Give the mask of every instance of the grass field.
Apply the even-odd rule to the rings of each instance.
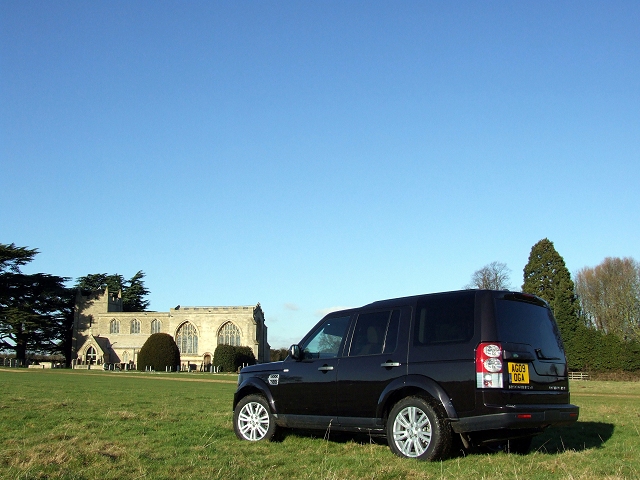
[[[257,479],[444,478],[503,479],[564,478],[581,479],[604,478],[640,478],[640,382],[614,382],[592,381],[571,383],[572,401],[581,407],[580,420],[575,426],[549,430],[535,439],[533,453],[523,456],[500,453],[460,456],[442,462],[426,463],[396,458],[383,441],[371,442],[366,438],[329,435],[329,441],[317,436],[288,433],[278,442],[255,444],[237,441],[233,432],[231,406],[237,376],[193,374],[150,374],[91,371],[0,369],[0,479],[210,479]]]

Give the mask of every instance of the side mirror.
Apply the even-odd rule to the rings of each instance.
[[[289,350],[289,354],[292,359],[296,360],[300,360],[300,349],[299,345],[295,344],[290,346]]]

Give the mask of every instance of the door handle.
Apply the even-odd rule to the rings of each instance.
[[[322,365],[324,366],[318,368],[319,371],[323,371],[324,372],[333,370],[335,368],[332,366],[326,365]]]
[[[401,363],[397,362],[388,361],[386,362],[381,364],[381,367],[388,368],[393,367],[397,367],[401,366]]]

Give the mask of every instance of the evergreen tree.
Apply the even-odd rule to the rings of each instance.
[[[545,237],[532,247],[528,262],[524,269],[524,282],[522,286],[523,292],[537,295],[548,302],[555,316],[562,337],[568,350],[567,357],[571,355],[572,341],[578,325],[578,304],[572,279],[563,259],[556,250],[552,242]]]
[[[562,275],[558,283],[552,308],[562,337],[566,342],[571,342],[575,335],[579,324],[578,307],[578,303],[577,298],[574,292],[574,285],[567,271],[567,276]]]
[[[99,274],[90,274],[78,278],[74,287],[81,290],[85,295],[97,291],[104,292],[107,286],[109,290],[113,295],[114,294],[125,289],[125,281],[123,276],[118,274],[109,275],[105,273]]]
[[[24,247],[17,247],[13,244],[0,244],[0,350],[14,350],[18,360],[25,360],[27,353],[64,353],[69,361],[71,341],[71,330],[73,319],[73,293],[64,286],[67,278],[40,273],[28,275],[20,272],[20,267],[31,261],[38,251]]]
[[[32,261],[35,256],[39,253],[37,249],[30,249],[26,247],[16,247],[15,243],[5,244],[0,243],[0,274],[10,271],[14,273],[20,273],[20,266],[24,265]]]
[[[146,310],[149,305],[149,301],[143,298],[149,294],[149,290],[144,285],[144,271],[138,271],[129,281],[125,280],[123,276],[119,274],[114,274],[110,275],[105,273],[97,274],[90,274],[78,278],[74,287],[86,293],[97,291],[104,292],[106,287],[114,294],[120,291],[122,293],[123,311],[128,312],[141,312]]]
[[[216,347],[214,354],[214,365],[220,367],[220,371],[227,372],[235,372],[244,365],[252,365],[256,363],[255,357],[251,348],[247,346],[236,346],[221,344]]]
[[[149,290],[144,285],[144,277],[145,275],[143,271],[138,271],[126,284],[122,294],[123,308],[124,312],[139,312],[144,311],[149,307],[149,302],[143,298],[149,294]]]
[[[164,333],[155,333],[148,338],[138,353],[137,364],[138,371],[144,371],[149,367],[155,371],[165,371],[167,367],[175,370],[180,364],[180,352],[176,343],[171,335]]]

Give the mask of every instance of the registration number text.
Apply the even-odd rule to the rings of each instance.
[[[510,383],[515,384],[529,384],[529,377],[528,364],[524,363],[509,363],[508,366],[509,379]]]

